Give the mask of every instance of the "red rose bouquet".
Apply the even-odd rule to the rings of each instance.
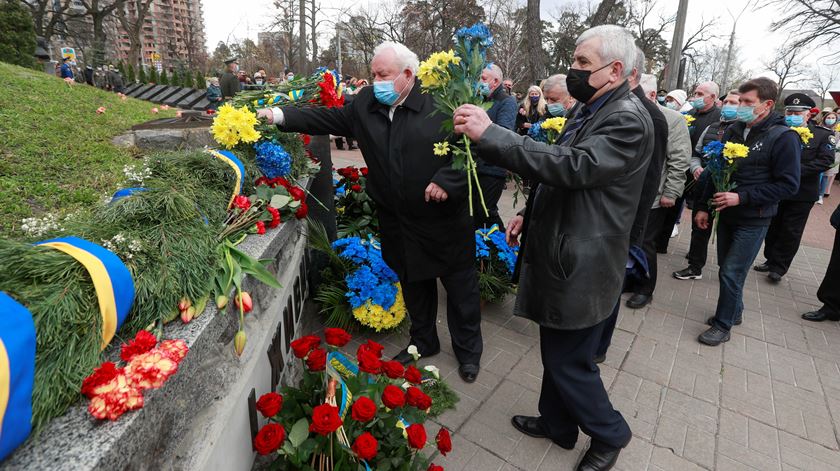
[[[384,346],[370,340],[358,347],[355,359],[339,351],[339,347],[350,343],[350,335],[342,329],[327,329],[325,342],[318,336],[308,335],[295,340],[291,345],[294,356],[302,362],[304,373],[298,385],[263,395],[257,402],[257,410],[270,421],[259,432],[254,440],[254,450],[261,455],[276,453],[281,469],[322,470],[346,469],[351,470],[384,469],[411,471],[441,469],[431,462],[438,455],[453,451],[449,430],[441,427],[432,440],[426,424],[434,399],[423,389],[428,383],[440,382],[435,367],[420,369],[411,364],[407,369],[394,361],[382,361]],[[431,452],[429,457],[422,452],[428,447]]]

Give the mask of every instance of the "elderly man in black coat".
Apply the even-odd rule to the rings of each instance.
[[[639,99],[631,92],[627,82],[636,56],[633,36],[626,29],[613,25],[602,25],[586,31],[577,40],[574,61],[567,78],[568,92],[582,104],[567,124],[556,145],[540,143],[492,124],[483,109],[467,104],[456,110],[454,117],[455,130],[475,141],[483,159],[518,173],[538,184],[529,197],[524,217],[517,215],[507,234],[514,242],[524,223],[520,283],[514,313],[540,324],[540,346],[544,369],[539,407],[540,417],[513,416],[512,423],[521,432],[532,436],[549,438],[565,449],[573,449],[580,429],[593,438],[577,469],[588,471],[612,469],[622,448],[630,442],[632,432],[621,414],[613,408],[593,360],[605,325],[618,299],[623,284],[630,236],[654,143],[652,120]]]
[[[371,67],[374,77],[374,86],[363,88],[350,103],[341,108],[275,108],[257,111],[259,116],[276,124],[286,131],[347,136],[355,138],[369,169],[367,190],[376,204],[380,224],[382,254],[385,261],[399,276],[411,322],[411,342],[425,358],[434,355],[441,350],[436,328],[437,308],[437,281],[438,277],[447,291],[447,315],[453,350],[460,364],[459,373],[465,382],[474,382],[478,373],[482,348],[478,281],[474,265],[475,249],[474,229],[468,206],[466,173],[451,168],[451,160],[433,155],[433,144],[448,138],[440,129],[445,116],[434,113],[435,108],[431,95],[422,93],[415,75],[419,61],[415,54],[399,43],[385,42],[375,49]],[[411,355],[405,349],[394,358],[404,363],[411,361]]]

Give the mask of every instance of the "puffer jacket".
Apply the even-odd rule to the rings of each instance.
[[[631,230],[654,143],[653,125],[649,115],[638,98],[631,94],[626,82],[617,88],[594,113],[585,117],[576,132],[560,145],[547,145],[492,125],[483,133],[476,146],[487,161],[515,172],[536,183],[526,207],[523,245],[520,249],[520,282],[514,314],[533,320],[544,327],[567,330],[583,329],[595,325],[608,317],[619,298],[624,278]],[[575,127],[583,112],[583,107],[566,125],[566,131]]]

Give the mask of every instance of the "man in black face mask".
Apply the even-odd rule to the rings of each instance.
[[[513,426],[526,435],[549,438],[563,448],[574,449],[579,429],[592,437],[591,445],[576,469],[588,471],[612,469],[622,448],[631,440],[631,432],[623,416],[612,407],[593,358],[606,322],[618,301],[623,282],[631,231],[654,144],[652,119],[627,84],[637,54],[633,36],[625,28],[606,24],[587,30],[577,39],[573,65],[567,76],[568,92],[581,104],[555,145],[540,143],[492,124],[483,108],[471,105],[461,106],[454,114],[455,131],[470,137],[485,160],[518,173],[535,183],[523,214],[508,223],[507,242],[517,244],[520,233],[524,234],[518,262],[519,286],[514,312],[540,324],[540,347],[544,369],[539,407],[540,417],[513,416]]]

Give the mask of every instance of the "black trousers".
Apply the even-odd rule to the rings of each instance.
[[[604,322],[604,326],[597,350],[596,351],[596,356],[605,356],[611,343],[611,340],[616,326],[621,300],[619,299],[614,308],[610,316]]]
[[[664,218],[665,220],[660,227],[655,240],[656,242],[656,249],[663,253],[667,252],[674,225],[680,220],[685,200],[684,196],[676,199],[675,206],[668,208],[664,208],[665,214]]]
[[[649,277],[646,281],[638,283],[634,290],[636,294],[652,295],[656,287],[657,273],[657,252],[659,235],[664,227],[668,227],[669,232],[673,227],[673,208],[665,208],[661,207],[650,210],[645,230],[645,235],[642,248],[648,263],[649,269]]]
[[[631,430],[622,415],[613,408],[601,378],[598,366],[593,361],[606,320],[594,326],[578,330],[562,330],[540,327],[540,347],[544,369],[539,406],[542,424],[550,438],[563,444],[574,444],[578,436],[578,428],[591,437],[593,449],[621,448],[627,445],[631,438]]]
[[[798,250],[807,221],[814,202],[800,201],[781,201],[778,206],[778,213],[773,219],[766,235],[764,254],[771,272],[782,275],[786,274]]]
[[[840,230],[835,232],[833,248],[825,276],[817,292],[817,297],[825,305],[819,310],[833,316],[840,316]]]
[[[489,215],[485,216],[478,194],[474,191],[473,198],[473,209],[474,225],[476,229],[490,227],[494,224],[498,224],[500,229],[504,232],[505,226],[499,215],[498,206],[499,201],[505,186],[505,178],[486,175],[479,175],[479,181],[486,207]]]
[[[712,223],[706,229],[702,229],[695,224],[694,219],[698,210],[692,210],[692,230],[688,255],[689,266],[697,270],[701,270],[705,265],[707,261],[709,240],[712,234]]]
[[[447,319],[455,356],[461,364],[480,364],[482,349],[480,299],[477,274],[475,268],[468,268],[439,278],[447,292]],[[438,303],[436,278],[412,282],[402,282],[403,295],[411,322],[410,332],[411,343],[417,347],[421,356],[436,352],[441,348],[436,328]]]

